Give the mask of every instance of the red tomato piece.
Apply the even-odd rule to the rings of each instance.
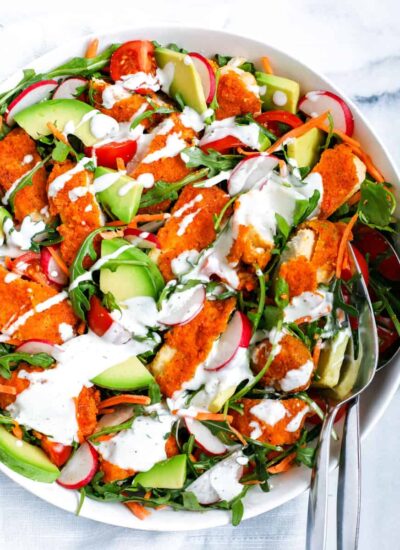
[[[70,456],[72,451],[72,446],[67,446],[60,443],[54,442],[50,440],[46,437],[41,438],[41,445],[43,449],[53,464],[54,464],[58,467],[62,466],[66,463]]]
[[[400,264],[395,254],[391,253],[390,247],[385,238],[378,230],[365,226],[358,229],[356,243],[358,248],[364,255],[369,254],[369,256],[371,263],[379,262],[377,269],[386,279],[397,282],[400,281]]]
[[[105,332],[109,329],[113,322],[113,320],[109,312],[101,303],[100,299],[96,296],[92,296],[90,300],[90,309],[87,316],[88,325],[93,332],[99,336],[103,336]]]
[[[123,142],[112,142],[97,148],[85,148],[85,154],[90,157],[93,151],[96,156],[98,165],[113,169],[117,169],[117,158],[121,158],[126,165],[133,157],[137,150],[137,142],[133,140],[129,141]]]
[[[279,127],[279,122],[293,128],[303,125],[303,121],[295,115],[286,111],[280,110],[271,110],[263,113],[256,117],[256,121],[264,126],[276,135],[279,136],[283,134],[283,133]]]
[[[390,318],[379,315],[376,318],[378,338],[379,342],[379,353],[383,354],[397,342],[399,338],[399,336],[393,323]]]
[[[367,287],[369,283],[369,271],[367,262],[365,258],[361,252],[352,244],[352,248],[356,259],[359,266],[366,285]],[[342,270],[342,278],[347,281],[351,278],[353,274],[350,268],[346,268]]]
[[[210,142],[200,146],[203,152],[207,153],[207,149],[212,149],[222,154],[227,153],[230,149],[238,147],[245,147],[245,144],[237,138],[233,136],[227,136],[215,141]]]
[[[122,76],[139,72],[154,73],[156,68],[156,64],[154,54],[154,46],[151,41],[141,40],[134,40],[123,44],[112,54],[110,64],[110,75],[114,81],[120,80]]]

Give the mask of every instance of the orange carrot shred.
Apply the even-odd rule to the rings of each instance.
[[[126,168],[124,160],[121,157],[117,157],[116,162],[117,167],[118,171],[125,171]]]
[[[351,206],[352,206],[360,201],[361,196],[361,192],[359,191],[358,191],[351,197],[350,198],[347,202],[348,205]]]
[[[141,504],[137,502],[126,502],[124,503],[129,509],[138,519],[143,520],[151,514],[152,513]]]
[[[261,62],[265,73],[273,75],[274,74],[270,61],[269,57],[265,56],[264,56],[262,57],[261,58]]]
[[[312,356],[313,361],[315,368],[318,364],[318,363],[321,351],[321,339],[320,341],[319,339],[314,348]]]
[[[200,421],[203,420],[217,421],[221,421],[232,422],[233,418],[231,415],[227,415],[220,413],[198,412],[196,416],[196,419]]]
[[[59,130],[57,128],[52,122],[48,122],[47,125],[47,126],[53,135],[60,141],[66,145],[69,145],[69,143],[65,135]]]
[[[16,387],[4,385],[0,384],[0,393],[12,395],[16,395],[17,393]]]
[[[259,152],[251,151],[246,150],[239,146],[239,147],[236,148],[237,152],[242,155],[247,156],[257,156],[260,154]]]
[[[98,51],[99,41],[96,37],[95,39],[91,40],[86,50],[85,54],[85,58],[89,59],[94,57],[96,56]]]
[[[293,452],[284,458],[277,464],[267,469],[268,473],[275,474],[281,473],[285,472],[291,468],[296,457],[296,452]]]
[[[17,438],[21,440],[22,440],[23,436],[23,432],[18,422],[14,421],[14,424],[12,430],[13,435]]]
[[[358,212],[356,212],[350,220],[347,225],[343,233],[339,247],[338,252],[336,267],[336,277],[340,278],[344,262],[346,252],[347,244],[351,239],[351,233],[354,226],[358,219]]]
[[[230,429],[241,443],[245,446],[248,444],[240,432],[233,427],[229,421],[228,424],[228,425]]]
[[[111,408],[106,408],[108,409],[103,409],[101,412],[102,415],[113,414],[115,411],[115,409]]]
[[[267,153],[272,153],[279,149],[284,143],[284,142],[290,138],[296,138],[301,136],[311,129],[318,126],[321,122],[324,122],[329,112],[327,111],[315,118],[312,118],[300,126],[294,128],[282,136],[274,143],[267,149]]]
[[[63,260],[59,254],[54,250],[52,246],[47,247],[47,248],[54,260],[63,272],[69,277],[69,271],[68,267]]]
[[[99,404],[99,410],[107,409],[107,408],[123,403],[127,403],[143,405],[148,405],[151,403],[151,399],[147,396],[124,394],[114,396],[110,398],[106,399]]]

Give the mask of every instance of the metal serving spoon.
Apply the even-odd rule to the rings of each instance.
[[[354,292],[363,306],[359,318],[359,368],[356,381],[348,395],[344,399],[333,402],[327,410],[322,426],[318,444],[316,462],[312,472],[308,511],[306,550],[324,550],[326,546],[327,514],[330,448],[332,427],[337,413],[341,406],[347,403],[351,405],[349,409],[348,418],[356,429],[352,436],[359,442],[358,415],[358,397],[366,388],[372,380],[376,370],[378,358],[378,341],[374,315],[366,286],[361,276],[356,283]],[[352,460],[342,465],[342,477],[338,484],[342,483],[342,494],[346,494],[346,498],[342,502],[342,507],[339,511],[340,515],[346,515],[348,507],[353,513],[352,518],[346,518],[346,524],[352,528],[337,534],[344,542],[340,548],[348,550],[357,547],[358,530],[360,473],[360,459],[359,452],[352,454]],[[357,360],[354,356],[354,350],[351,344],[350,353],[346,354],[342,369],[358,368]],[[359,274],[360,269],[350,246],[349,253]],[[349,432],[344,440],[349,441]]]

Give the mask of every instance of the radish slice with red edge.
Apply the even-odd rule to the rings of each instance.
[[[180,292],[176,291],[166,300],[162,304],[162,306],[158,320],[163,324],[168,326],[183,325],[187,323],[197,316],[203,308],[206,296],[205,286],[199,285]]]
[[[185,423],[188,430],[194,437],[197,444],[202,450],[208,454],[213,455],[221,455],[225,453],[227,449],[226,447],[217,436],[214,435],[207,427],[197,420],[190,417],[184,417]]]
[[[124,237],[132,243],[141,248],[147,249],[158,248],[160,249],[161,247],[160,243],[156,235],[139,229],[133,228],[127,228],[124,232]]]
[[[228,193],[232,196],[242,192],[248,191],[254,188],[258,188],[265,182],[272,171],[278,164],[278,160],[276,156],[260,154],[260,155],[249,156],[241,161],[232,172],[228,182]]]
[[[96,451],[89,443],[85,442],[77,450],[61,471],[61,474],[57,480],[57,483],[67,489],[78,489],[88,484],[92,479],[97,471],[98,463],[98,455]]]
[[[127,343],[131,338],[131,333],[126,329],[122,325],[116,321],[113,322],[106,332],[101,336],[104,340],[116,345],[121,345]]]
[[[55,260],[49,250],[50,247],[41,247],[40,260],[41,267],[44,273],[50,282],[56,284],[60,286],[65,286],[68,282],[68,276],[62,271],[60,267]]]
[[[131,418],[132,418],[134,414],[132,405],[121,405],[113,407],[114,412],[106,414],[101,417],[97,423],[95,432],[99,431],[104,428],[118,425],[125,422]]]
[[[53,357],[57,356],[57,353],[61,351],[60,347],[47,340],[35,339],[26,340],[26,341],[17,347],[15,351],[18,352],[32,354],[45,353]]]
[[[77,77],[73,77],[65,80],[58,86],[53,95],[53,99],[76,99],[80,94],[79,90],[86,86],[88,81],[84,78]]]
[[[215,371],[221,369],[229,363],[234,357],[237,351],[240,347],[247,348],[250,342],[252,330],[251,324],[246,315],[241,312],[236,311],[229,323],[225,331],[217,342],[217,346],[215,354],[212,354],[206,362],[204,369],[208,371]]]
[[[18,95],[10,104],[5,116],[5,121],[8,126],[11,126],[14,122],[14,116],[19,112],[43,100],[48,98],[53,91],[58,85],[57,80],[43,80],[29,86]]]
[[[214,97],[216,88],[216,80],[213,68],[209,61],[205,57],[198,53],[194,52],[188,54],[192,59],[194,65],[200,77],[206,101],[207,104],[211,103]]]
[[[354,121],[352,113],[347,104],[337,95],[329,91],[318,90],[308,92],[299,102],[299,110],[311,117],[314,118],[322,114],[327,111],[331,112],[335,128],[343,132],[351,137],[353,135],[354,127]]]

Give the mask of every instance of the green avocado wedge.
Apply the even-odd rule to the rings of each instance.
[[[351,334],[350,329],[346,328],[341,330],[335,335],[333,339],[326,343],[324,348],[321,351],[315,376],[316,380],[312,383],[314,387],[325,388],[333,388],[338,384],[341,373],[341,369],[344,359],[346,350]]]
[[[296,113],[300,92],[300,87],[298,82],[282,77],[261,72],[256,72],[256,79],[258,84],[261,88],[265,87],[265,92],[260,91],[260,96],[265,110],[284,110],[292,113]]]
[[[177,455],[156,464],[148,471],[137,474],[133,482],[134,486],[140,485],[145,488],[174,489],[179,489],[183,488],[186,478],[186,466],[187,462],[186,455],[180,454],[182,455]]]
[[[131,357],[125,361],[106,370],[91,380],[95,385],[105,388],[118,391],[128,391],[148,387],[153,378],[153,377],[147,369],[137,357]]]
[[[155,49],[155,56],[157,64],[164,72],[166,82],[163,89],[172,99],[179,95],[185,104],[201,114],[207,109],[206,101],[200,77],[189,55],[165,48],[160,47]]]
[[[117,171],[103,167],[97,167],[94,174],[94,186],[98,185],[102,182],[106,182],[108,177],[113,182],[110,186],[99,192],[96,195],[103,208],[114,217],[128,224],[135,215],[139,207],[143,186],[127,175],[119,175]]]
[[[313,128],[303,135],[294,139],[287,146],[287,156],[296,161],[298,167],[308,167],[313,168],[319,159],[320,149],[323,142],[323,133],[318,128]]]
[[[6,208],[2,207],[0,207],[0,245],[4,244],[5,238],[5,233],[3,228],[5,220],[8,218],[12,219],[11,215]]]
[[[91,133],[91,121],[90,117],[84,118],[85,116],[94,111],[93,107],[83,102],[73,99],[54,99],[38,103],[24,109],[15,115],[14,119],[16,123],[26,131],[32,138],[36,140],[51,133],[47,123],[52,123],[63,133],[68,122],[70,129],[68,132],[78,137],[83,143],[87,147],[94,145],[99,140]]]
[[[52,483],[59,477],[60,472],[56,466],[52,463],[41,449],[24,441],[18,439],[8,432],[4,427],[0,426],[0,461],[14,471],[32,480],[47,483]]]
[[[149,296],[157,299],[159,294],[164,287],[164,281],[162,276],[156,265],[145,253],[122,238],[116,238],[112,239],[103,239],[101,246],[101,256],[104,257],[114,253],[121,247],[131,245],[126,249],[116,258],[117,262],[122,262],[117,267],[112,269],[105,267],[100,269],[100,288],[103,293],[111,292],[114,296],[117,302],[122,302],[130,298],[141,296]]]

